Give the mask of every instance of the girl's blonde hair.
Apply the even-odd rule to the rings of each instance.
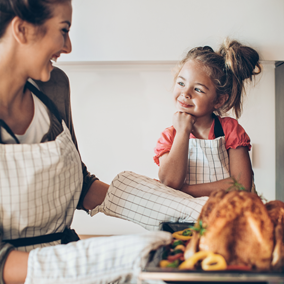
[[[179,73],[186,62],[190,60],[199,60],[207,69],[216,89],[217,98],[217,102],[220,96],[228,94],[228,98],[221,108],[215,111],[219,115],[223,114],[232,109],[234,111],[236,118],[240,117],[242,110],[242,96],[245,90],[244,85],[245,80],[248,79],[252,80],[253,76],[259,74],[262,70],[259,60],[259,54],[251,47],[242,45],[242,44],[235,40],[226,39],[217,52],[215,52],[210,46],[198,47],[194,48],[189,51],[184,59],[180,61],[176,69],[174,80],[176,81]]]

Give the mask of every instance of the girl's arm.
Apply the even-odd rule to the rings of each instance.
[[[10,252],[7,258],[4,266],[3,275],[3,279],[5,284],[7,284],[24,283],[27,275],[28,259],[29,253],[14,250]]]
[[[177,189],[181,189],[184,183],[185,178],[187,170],[188,158],[189,136],[193,125],[196,119],[190,114],[178,111],[174,114],[173,119],[173,125],[176,131],[176,133],[170,152],[165,154],[159,158],[160,166],[158,175],[161,182],[166,185],[173,188]]]
[[[188,158],[189,136],[187,133],[183,133],[179,132],[176,135],[170,152],[166,153],[159,158],[160,164],[158,175],[161,182],[167,186],[177,189],[180,189],[183,185],[185,179],[187,168]]]
[[[230,167],[231,178],[226,178],[226,179],[214,182],[194,185],[190,185],[184,184],[181,190],[182,191],[191,195],[195,197],[205,196],[209,196],[212,191],[219,189],[227,189],[232,186],[233,182],[232,178],[236,179],[236,181],[242,185],[247,191],[250,191],[252,186],[252,170],[251,163],[247,147],[239,147],[236,149],[229,149],[228,151]]]

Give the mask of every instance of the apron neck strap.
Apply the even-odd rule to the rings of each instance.
[[[225,136],[223,130],[223,129],[218,117],[213,113],[213,117],[215,120],[214,131],[215,139],[220,137]]]
[[[27,88],[43,102],[46,106],[56,117],[61,124],[62,120],[62,119],[60,114],[56,106],[53,101],[42,92],[36,87],[28,81],[27,80],[25,87],[26,88]]]
[[[37,89],[34,85],[27,81],[25,85],[24,90],[27,88],[43,102],[49,110],[53,113],[60,123],[62,122],[62,119],[60,114],[56,106],[51,99],[44,94],[44,93]],[[20,143],[18,139],[10,128],[5,122],[4,120],[0,119],[0,144],[3,144],[1,134],[1,127],[3,127],[16,142],[17,144],[21,144]]]
[[[10,128],[5,122],[4,120],[0,119],[0,144],[3,144],[1,134],[1,127],[3,127],[16,142],[17,144],[21,144],[20,143],[18,139]]]

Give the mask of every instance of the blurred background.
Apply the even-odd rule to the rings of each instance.
[[[162,131],[172,124],[172,115],[175,110],[172,102],[173,69],[177,61],[181,59],[190,48],[202,45],[210,45],[216,50],[226,36],[254,47],[260,54],[263,67],[263,72],[247,89],[243,113],[239,121],[251,138],[252,146],[251,158],[255,175],[256,190],[268,200],[276,199],[276,98],[276,79],[275,75],[276,65],[284,61],[284,0],[241,0],[237,1],[217,0],[145,0],[141,1],[125,0],[116,1],[112,0],[73,0],[73,21],[70,34],[73,50],[71,54],[61,56],[56,65],[65,71],[70,80],[73,120],[81,155],[90,172],[96,174],[100,180],[110,184],[115,176],[122,171],[128,170],[157,179],[158,167],[153,161],[154,147]],[[106,216],[100,213],[91,218],[85,211],[76,211],[72,226],[80,235],[100,235],[129,234],[144,231],[142,227],[129,222]]]

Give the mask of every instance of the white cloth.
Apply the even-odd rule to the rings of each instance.
[[[138,275],[145,265],[151,250],[156,250],[159,246],[169,244],[172,238],[170,233],[162,232],[147,232],[135,235],[131,235],[97,238],[93,238],[76,242],[69,243],[68,245],[59,245],[47,248],[31,250],[28,261],[28,270],[25,284],[90,284],[92,283],[105,284],[113,282],[120,283],[136,283]]]
[[[227,151],[225,145],[225,137],[223,136],[213,140],[199,139],[189,138],[188,168],[185,183],[190,184],[195,184],[208,183],[224,179],[230,177],[229,160]]]
[[[129,171],[125,171],[117,175],[112,182],[109,188],[104,202],[90,212],[91,216],[101,212],[107,215],[128,220],[138,224],[149,230],[159,230],[161,222],[195,222],[199,215],[203,206],[209,198],[206,197],[195,198],[183,192],[170,188],[155,180]]]
[[[0,144],[0,223],[3,230],[3,239],[13,239],[39,236],[59,232],[63,232],[65,228],[71,225],[73,217],[81,192],[83,180],[81,160],[72,140],[69,130],[63,121],[63,132],[53,141],[35,144],[14,144],[8,145]],[[34,248],[58,244],[61,240],[53,242],[17,248],[23,251],[29,251]]]

